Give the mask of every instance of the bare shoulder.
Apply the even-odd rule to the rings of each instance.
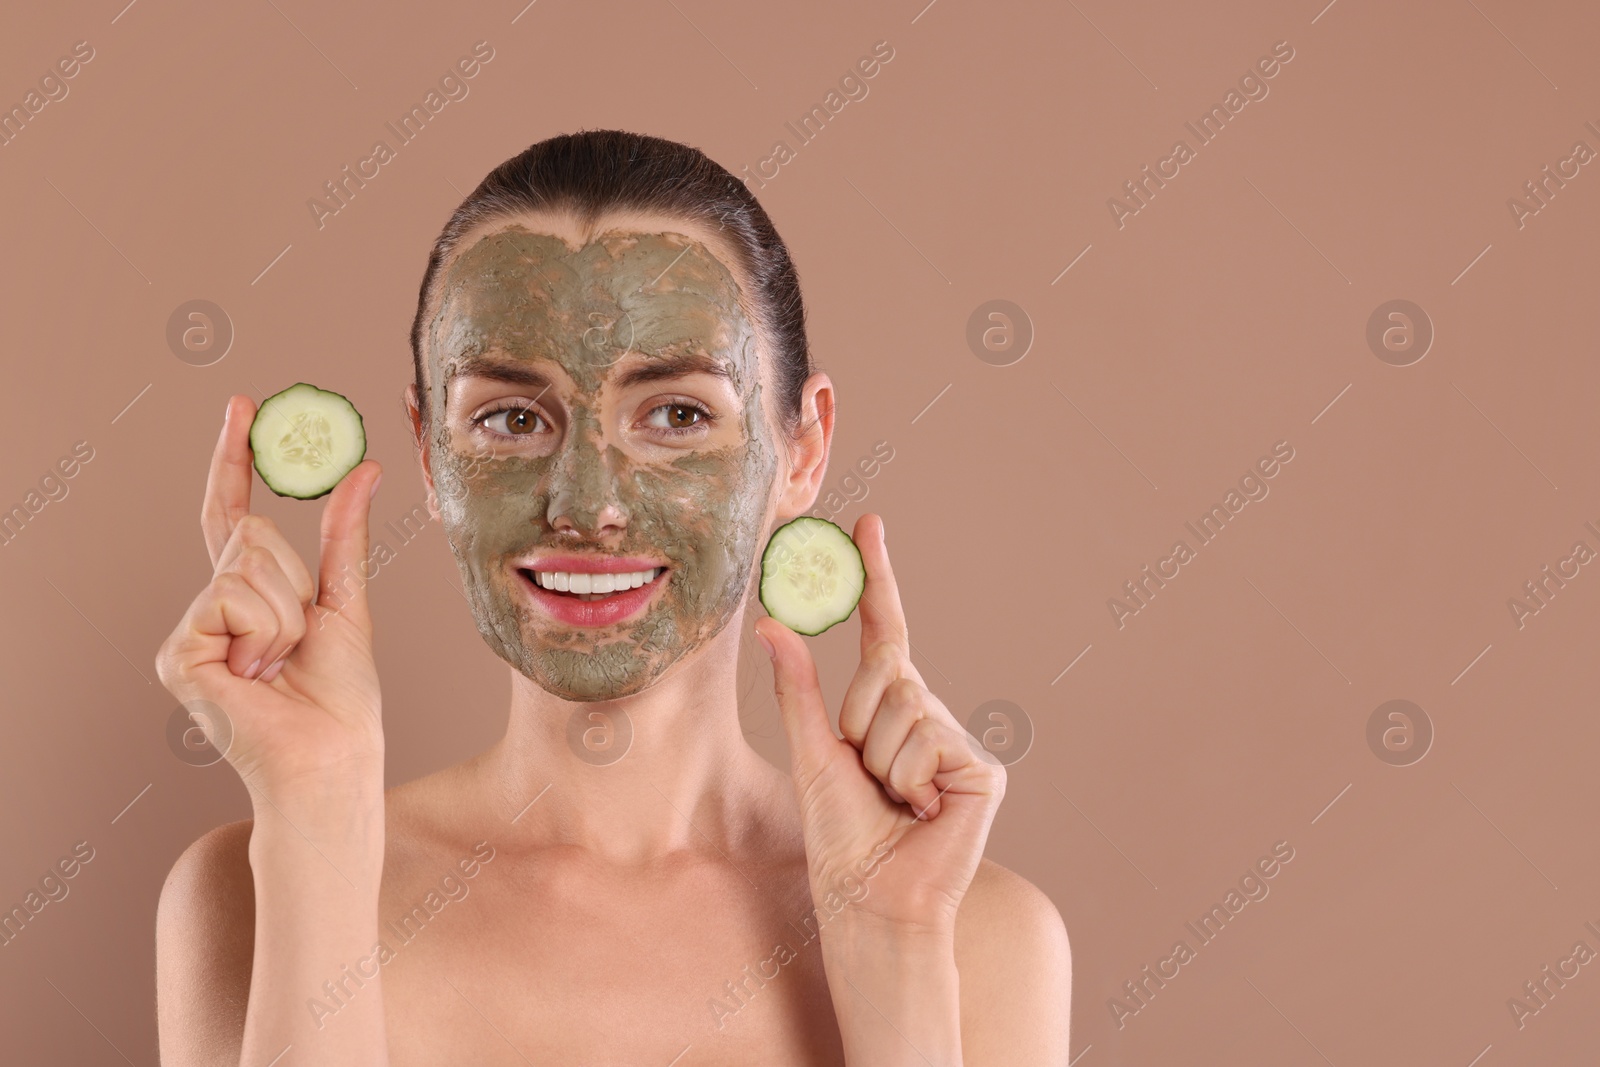
[[[1066,927],[1055,905],[1043,891],[1010,869],[984,858],[956,914],[955,952],[960,981],[961,1023],[964,1062],[979,1067],[990,1064],[1057,1065],[1068,1062],[1071,978],[1071,954]]]
[[[160,895],[156,923],[156,975],[161,1063],[184,1065],[236,1062],[243,1036],[254,944],[254,887],[248,852],[252,823],[251,819],[222,825],[199,838],[180,855],[168,875]]]

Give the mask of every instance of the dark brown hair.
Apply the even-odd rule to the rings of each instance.
[[[425,320],[436,294],[442,266],[453,256],[463,235],[487,221],[537,211],[568,213],[586,228],[607,213],[616,211],[660,214],[716,226],[734,250],[748,312],[769,346],[775,366],[779,415],[792,433],[798,428],[803,384],[812,372],[799,279],[785,244],[749,188],[697,148],[657,137],[617,130],[584,130],[539,141],[493,169],[455,210],[434,245],[422,280],[417,311],[410,334],[419,407],[426,421],[429,406],[424,344]]]

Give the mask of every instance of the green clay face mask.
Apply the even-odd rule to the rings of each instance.
[[[704,244],[678,233],[607,232],[574,251],[561,238],[512,224],[477,240],[446,271],[430,330],[429,460],[443,525],[481,634],[499,656],[551,694],[575,701],[607,700],[639,692],[681,658],[715,637],[738,611],[753,575],[778,462],[777,441],[763,414],[756,334],[740,306],[738,282]],[[537,604],[516,562],[538,552],[638,557],[663,561],[669,569],[645,610],[607,627],[578,627],[555,619]],[[666,439],[638,430],[629,402],[676,393],[712,402],[713,430],[702,438]],[[492,435],[471,416],[505,396],[533,402],[543,437]],[[694,391],[667,378],[623,388],[621,374],[643,367],[659,373],[692,356],[722,367],[724,382]],[[539,373],[547,385],[496,383],[462,376],[482,361]]]

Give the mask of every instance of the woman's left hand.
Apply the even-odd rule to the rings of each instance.
[[[776,693],[788,737],[814,903],[821,908],[828,893],[854,897],[853,887],[865,880],[867,891],[844,908],[861,917],[882,920],[893,932],[953,934],[956,911],[978,867],[990,826],[1005,790],[1005,769],[979,746],[928,688],[912,662],[905,618],[884,541],[882,518],[870,513],[859,518],[852,535],[865,563],[866,579],[861,602],[861,661],[839,711],[841,738],[834,735],[812,657],[802,637],[770,617],[759,618],[755,629],[772,647]]]

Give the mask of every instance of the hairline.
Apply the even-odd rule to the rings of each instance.
[[[737,293],[739,308],[755,334],[758,348],[758,367],[767,365],[773,351],[767,329],[751,297],[753,290],[735,243],[720,236],[720,231],[690,232],[703,228],[699,221],[685,216],[633,210],[606,210],[587,220],[571,209],[550,208],[536,210],[520,209],[510,212],[499,212],[475,224],[458,237],[448,256],[439,263],[424,308],[420,354],[429,373],[433,367],[433,325],[443,308],[442,297],[447,277],[458,260],[485,238],[520,224],[531,232],[557,238],[569,252],[578,251],[609,233],[646,234],[676,233],[704,247],[732,277]],[[570,221],[580,230],[581,243],[574,247],[564,236],[547,227],[550,219]],[[616,223],[628,219],[672,219],[684,229],[653,229]]]

